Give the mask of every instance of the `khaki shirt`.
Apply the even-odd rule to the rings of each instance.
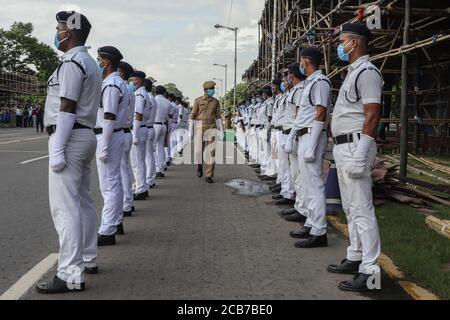
[[[221,119],[220,104],[218,100],[212,97],[203,96],[198,98],[194,101],[193,110],[191,114],[191,120],[201,120],[205,124],[211,124],[209,125],[215,124],[215,119]]]

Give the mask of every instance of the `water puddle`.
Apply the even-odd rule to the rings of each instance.
[[[269,186],[264,183],[243,179],[232,179],[225,183],[225,185],[236,190],[234,194],[241,196],[254,197],[264,196],[262,195],[270,194],[270,190]]]

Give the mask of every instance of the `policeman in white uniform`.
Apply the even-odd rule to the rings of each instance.
[[[347,217],[350,239],[350,245],[347,251],[347,256],[340,265],[329,265],[328,271],[338,273],[357,274],[353,280],[340,283],[339,288],[343,290],[358,291],[369,291],[368,282],[380,275],[380,268],[377,261],[381,250],[379,231],[373,204],[372,185],[372,171],[376,156],[377,148],[375,139],[381,113],[383,81],[380,71],[369,61],[368,50],[368,43],[371,38],[371,33],[365,25],[360,23],[349,23],[343,25],[339,40],[338,54],[340,59],[350,63],[347,75],[340,89],[338,98],[334,108],[331,128],[335,143],[334,156],[336,163],[343,207]]]
[[[179,128],[180,114],[182,111],[183,106],[182,105],[182,98],[180,97],[176,97],[175,100],[174,105],[175,109],[174,111],[172,127],[170,135],[171,139],[171,141],[170,146],[171,144],[170,162],[175,157],[179,149],[177,145],[178,145],[179,135],[180,131],[176,130]]]
[[[301,97],[303,92],[303,83],[304,77],[300,72],[298,63],[293,63],[288,66],[288,83],[293,87],[288,96],[285,111],[282,134],[284,135],[283,140],[283,151],[288,154],[291,178],[294,183],[295,192],[298,200],[299,191],[298,186],[295,182],[299,175],[297,150],[298,148],[298,140],[295,136],[295,120],[300,104]],[[278,200],[277,204],[282,205],[294,205],[296,201],[289,199],[283,197],[283,199]],[[299,222],[304,222],[304,217],[298,217]]]
[[[182,155],[183,151],[184,148],[189,141],[188,137],[187,137],[189,126],[189,120],[190,114],[188,108],[188,106],[186,102],[182,102],[180,105],[179,117],[178,118],[177,150],[180,156]]]
[[[124,134],[123,129],[125,125],[128,113],[129,103],[127,91],[127,86],[117,71],[118,66],[123,57],[117,48],[110,46],[106,46],[98,49],[98,65],[103,78],[102,91],[100,106],[98,110],[97,121],[94,131],[97,138],[97,167],[98,171],[100,188],[103,198],[104,204],[102,212],[102,219],[98,234],[98,246],[104,246],[115,245],[116,241],[115,234],[123,235],[124,231],[122,222],[123,218],[123,191],[121,173],[121,163],[124,150]]]
[[[270,167],[271,159],[271,150],[269,142],[269,135],[272,118],[273,110],[272,87],[268,86],[264,86],[262,90],[262,102],[260,107],[257,112],[258,122],[261,126],[260,130],[258,132],[258,139],[259,153],[258,157],[260,160],[261,167],[260,168],[260,176],[261,180],[266,181],[275,181],[274,173],[267,172]]]
[[[278,174],[280,179],[281,189],[278,196],[272,197],[276,200],[288,199],[289,200],[294,200],[296,195],[295,191],[293,178],[291,172],[289,160],[289,154],[285,152],[284,147],[288,134],[283,134],[283,127],[286,120],[286,110],[288,107],[288,100],[291,94],[293,82],[287,71],[283,78],[283,82],[281,83],[280,88],[284,93],[277,105],[275,105],[273,125],[279,137],[278,150],[279,165]],[[280,211],[281,216],[286,219],[291,219],[291,215],[298,214],[294,208]]]
[[[155,132],[154,126],[157,110],[157,102],[151,91],[152,91],[153,84],[151,80],[145,79],[145,87],[149,97],[150,104],[148,120],[147,122],[148,136],[146,148],[146,169],[147,171],[146,176],[146,180],[147,190],[151,189],[155,187],[156,171],[155,146],[154,148]]]
[[[146,182],[146,148],[148,137],[147,121],[148,121],[150,105],[150,100],[144,85],[146,74],[141,71],[134,71],[130,85],[135,93],[135,118],[133,124],[133,129],[132,133],[133,137],[133,145],[131,153],[131,157],[132,167],[135,179],[135,191],[134,200],[146,200],[148,196],[148,190]]]
[[[157,86],[155,90],[157,106],[158,106],[155,121],[154,127],[155,131],[155,142],[154,140],[156,151],[156,172],[157,170],[156,178],[164,178],[164,171],[167,167],[166,158],[165,148],[165,144],[168,127],[169,112],[171,111],[172,107],[170,101],[165,97],[167,93],[166,89],[162,86]]]
[[[129,79],[134,71],[133,67],[129,64],[125,62],[121,62],[118,67],[118,71],[122,78],[125,82],[127,87],[127,93],[129,101],[127,116],[124,128],[124,150],[121,163],[121,172],[123,192],[124,196],[123,205],[123,217],[131,217],[134,211],[134,203],[132,186],[133,180],[133,174],[131,168],[130,157],[133,139],[131,129],[135,114],[135,96],[134,92],[129,85]]]
[[[261,128],[260,120],[258,117],[258,110],[261,106],[262,100],[261,96],[263,92],[259,89],[252,99],[252,105],[250,111],[250,156],[254,164],[249,166],[253,168],[259,173],[260,167],[261,167],[260,160],[258,157],[259,152],[258,145],[258,133]]]
[[[294,245],[299,248],[309,248],[324,247],[328,246],[327,237],[326,204],[325,195],[325,186],[322,178],[323,162],[327,144],[327,116],[331,103],[331,83],[319,68],[323,58],[321,51],[315,47],[309,47],[302,50],[301,55],[300,72],[307,77],[303,84],[304,88],[302,94],[301,100],[295,121],[295,127],[291,135],[298,137],[299,141],[297,150],[299,171],[299,179],[301,183],[301,192],[299,193],[301,208],[296,207],[297,211],[306,214],[307,219],[301,230],[297,232],[291,232],[291,238],[302,239]]]
[[[274,94],[273,98],[274,102],[272,120],[270,131],[270,143],[272,151],[271,158],[271,163],[269,171],[273,171],[276,177],[276,181],[269,184],[271,189],[277,189],[281,188],[281,176],[277,173],[279,173],[279,159],[278,155],[279,135],[279,130],[276,130],[274,124],[274,119],[276,115],[276,111],[279,109],[279,105],[282,99],[284,94],[281,90],[280,85],[281,87],[282,80],[277,78],[273,80],[272,85],[272,90]]]
[[[93,131],[100,102],[101,88],[101,79],[97,65],[84,46],[91,30],[91,25],[85,16],[75,12],[62,11],[55,16],[58,23],[54,42],[57,49],[64,52],[59,65],[48,81],[48,91],[45,109],[45,127],[50,136],[49,145],[49,196],[50,208],[55,228],[58,234],[60,248],[57,273],[54,277],[40,281],[36,286],[38,292],[46,294],[79,291],[84,290],[84,273],[97,273],[97,242],[95,206],[90,194],[91,163],[95,156],[96,140]]]
[[[172,133],[174,132],[176,125],[177,122],[178,108],[175,102],[176,98],[174,94],[168,94],[167,97],[170,103],[171,108],[170,108],[168,116],[167,124],[166,145],[165,149],[166,157],[166,166],[165,170],[167,170],[167,167],[171,165],[172,159],[172,151],[176,140],[172,137]]]

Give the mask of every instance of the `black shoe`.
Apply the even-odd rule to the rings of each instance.
[[[295,243],[295,247],[300,248],[313,248],[328,247],[327,236],[326,234],[321,236],[316,236],[310,235],[307,239],[301,240]]]
[[[36,289],[38,293],[45,294],[55,294],[73,292],[82,292],[85,288],[85,283],[75,284],[69,283],[59,278],[55,275],[52,279],[44,279],[40,281],[36,284]]]
[[[272,193],[276,193],[279,194],[282,190],[282,188],[280,187],[278,188],[274,188],[270,190]]]
[[[98,246],[111,246],[116,245],[116,240],[115,235],[108,236],[102,235],[98,235]]]
[[[133,210],[131,210],[127,212],[125,211],[124,210],[123,215],[124,219],[126,217],[132,217],[133,213]]]
[[[274,183],[270,185],[269,186],[269,187],[272,191],[272,189],[281,188],[282,187],[281,184]]]
[[[261,180],[267,177],[266,175],[258,175],[258,178]]]
[[[327,267],[327,271],[331,273],[346,274],[358,274],[359,270],[359,267],[362,262],[363,261],[352,261],[345,259],[343,260],[342,260],[340,265],[330,265]]]
[[[162,178],[166,177],[165,176],[163,173],[159,172],[156,174],[156,177],[157,179]]]
[[[284,197],[280,195],[279,195],[272,196],[272,199],[275,200],[280,200],[284,198]]]
[[[90,268],[91,267],[85,267],[84,272],[87,274],[92,274],[90,275],[97,274],[99,273],[99,269],[98,267],[94,267]]]
[[[135,194],[134,196],[134,200],[137,201],[142,201],[147,199],[147,194],[149,194],[145,192],[140,194]]]
[[[214,182],[211,177],[207,177],[205,181],[210,184],[214,183]]]
[[[146,197],[149,197],[149,193],[150,192],[146,191],[145,192]]]
[[[261,174],[261,170],[260,169],[256,169],[254,170],[256,174]]]
[[[179,152],[178,154],[180,158],[181,157],[183,156],[183,152]]]
[[[295,222],[302,223],[306,222],[306,217],[301,214],[297,212],[293,214],[285,217],[285,220],[289,222]]]
[[[353,278],[353,280],[348,281],[344,281],[340,283],[339,282],[338,288],[343,291],[360,292],[372,291],[372,290],[368,288],[367,283],[369,279],[372,276],[359,273]]]
[[[167,166],[165,169],[164,167],[164,171],[168,171],[168,170]]]
[[[277,205],[293,205],[295,204],[295,200],[293,200],[284,198],[280,200],[275,203]]]
[[[269,176],[267,176],[261,179],[263,181],[276,181],[277,178],[275,177]]]
[[[260,165],[258,164],[254,164],[250,165],[250,168],[257,169],[261,168],[260,167]]]
[[[115,228],[117,228],[116,235],[123,235],[125,234],[124,230],[123,223],[122,223]]]
[[[132,206],[131,209],[132,212],[135,212],[135,206]]]
[[[203,177],[203,168],[202,166],[198,166],[197,175],[200,179],[201,178]]]
[[[303,227],[298,231],[294,231],[290,232],[290,236],[293,238],[298,239],[305,239],[309,237],[310,237],[310,233],[311,229],[310,227]]]
[[[288,216],[292,215],[296,213],[298,213],[298,211],[294,208],[290,208],[292,209],[288,209],[282,210],[278,212],[280,216],[284,218]]]
[[[169,167],[170,167],[171,163],[170,161],[167,161],[166,165]]]

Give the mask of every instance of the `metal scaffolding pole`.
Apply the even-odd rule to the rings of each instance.
[[[401,72],[402,76],[401,83],[401,126],[400,149],[400,168],[399,172],[401,178],[405,178],[407,175],[408,145],[408,57],[406,52],[402,54],[402,68]],[[405,0],[405,22],[403,40],[403,46],[408,45],[409,41],[409,32],[411,20],[410,0]]]

